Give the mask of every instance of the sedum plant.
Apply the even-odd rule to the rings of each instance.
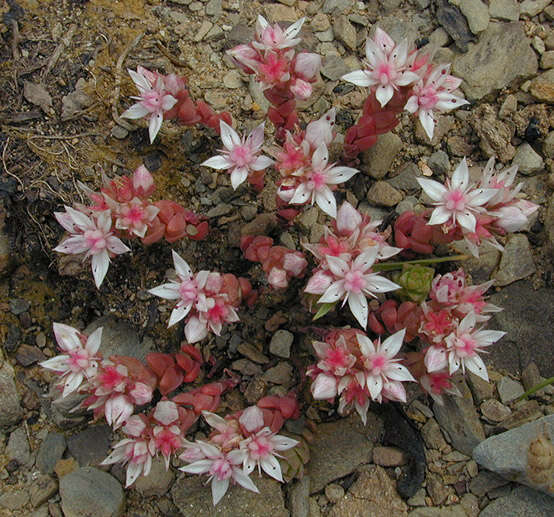
[[[375,144],[378,136],[396,127],[402,109],[418,117],[428,136],[432,139],[436,114],[468,104],[456,91],[461,81],[449,74],[449,64],[433,65],[429,56],[405,42],[396,43],[380,28],[366,43],[364,68],[345,75],[342,79],[369,90],[359,120],[340,138],[335,127],[335,107],[301,128],[296,102],[310,97],[322,63],[319,55],[296,50],[304,18],[284,29],[258,16],[254,40],[227,51],[235,64],[258,81],[271,105],[267,117],[274,127],[274,141],[265,146],[265,121],[241,137],[228,113],[215,113],[205,102],[191,100],[184,78],[139,67],[129,72],[139,92],[122,117],[147,120],[150,141],[161,138],[164,119],[188,125],[200,124],[219,132],[223,147],[201,165],[228,173],[234,190],[246,181],[257,191],[264,189],[266,170],[276,169],[276,211],[285,224],[291,224],[305,205],[316,205],[330,219],[319,242],[302,246],[310,254],[276,245],[270,235],[245,235],[239,245],[247,260],[260,264],[265,275],[257,292],[246,278],[204,269],[200,263],[197,273],[173,250],[174,274],[164,284],[150,288],[149,293],[173,304],[167,327],[184,321],[183,341],[178,352],[148,354],[145,363],[127,356],[102,357],[100,328],[88,336],[64,324],[54,322],[54,332],[61,354],[41,364],[57,375],[57,388],[62,399],[75,392],[85,396],[80,404],[124,435],[103,464],[126,464],[126,487],[150,472],[153,458],[161,455],[167,468],[177,457],[184,463],[183,472],[208,476],[215,506],[233,483],[256,493],[255,470],[283,483],[284,460],[300,442],[298,457],[305,458],[305,442],[279,434],[286,420],[300,417],[300,405],[295,394],[263,397],[251,407],[223,416],[216,414],[223,394],[241,381],[230,373],[222,379],[200,385],[204,367],[213,360],[204,356],[198,344],[212,333],[219,335],[224,325],[239,324],[240,303],[255,304],[258,295],[273,289],[299,289],[307,310],[316,312],[315,320],[348,304],[352,327],[319,329],[320,339],[312,341],[315,363],[306,370],[314,400],[338,401],[338,414],[357,412],[365,423],[371,403],[406,402],[406,382],[415,382],[440,404],[443,394],[457,395],[451,376],[466,369],[487,380],[486,368],[480,356],[505,333],[483,327],[498,307],[487,302],[485,294],[493,282],[473,286],[462,269],[441,275],[435,273],[434,265],[461,257],[434,257],[436,246],[464,240],[475,255],[482,241],[500,248],[499,237],[522,228],[537,206],[519,197],[520,185],[514,186],[516,167],[497,173],[491,158],[477,182],[471,183],[465,158],[445,183],[427,178],[417,178],[432,207],[421,213],[405,212],[389,227],[362,214],[347,201],[338,206],[333,192],[359,172],[357,155]],[[185,237],[203,240],[209,231],[207,222],[174,200],[152,201],[155,180],[143,165],[130,176],[105,179],[99,192],[80,185],[92,203],[88,206],[78,204],[54,215],[69,235],[54,251],[90,257],[96,286],[100,289],[112,257],[132,251],[121,239],[141,241],[145,246],[164,239],[171,244]],[[203,440],[189,441],[186,435],[201,417],[212,430]],[[338,142],[343,141],[341,161],[333,161]]]

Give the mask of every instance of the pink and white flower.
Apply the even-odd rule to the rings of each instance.
[[[102,465],[110,465],[116,463],[127,464],[125,488],[131,486],[140,475],[148,476],[150,472],[152,464],[152,460],[155,455],[155,451],[152,442],[144,438],[126,438],[116,444],[113,451],[105,460],[100,463]]]
[[[87,337],[76,329],[67,325],[54,322],[53,327],[57,343],[60,348],[65,354],[57,356],[51,359],[41,362],[40,366],[53,371],[60,375],[59,385],[63,386],[62,399],[78,390],[84,380],[92,378],[96,373],[101,356],[97,353],[101,343],[102,327],[97,329]]]
[[[246,180],[251,171],[260,171],[267,168],[275,162],[269,158],[259,154],[264,141],[264,122],[257,127],[245,138],[241,138],[233,128],[222,120],[220,121],[221,137],[225,149],[221,150],[221,154],[208,159],[201,164],[218,170],[228,170],[231,176],[231,183],[234,190]]]
[[[277,24],[271,26],[263,16],[258,15],[255,31],[255,41],[252,42],[252,46],[261,51],[270,51],[287,49],[297,45],[302,39],[296,38],[306,18],[301,18],[284,30]]]
[[[243,464],[244,472],[248,475],[253,471],[256,466],[267,474],[278,481],[283,482],[282,474],[280,465],[277,459],[277,452],[287,450],[297,445],[298,441],[282,435],[274,434],[267,426],[241,442],[240,447],[245,453]]]
[[[417,114],[422,125],[430,140],[433,138],[434,128],[436,122],[433,115],[434,111],[445,112],[470,103],[466,100],[451,93],[458,88],[462,80],[453,76],[449,75],[450,65],[442,65],[435,67],[429,64],[425,77],[420,79],[413,85],[410,97],[405,105],[405,109],[412,114]]]
[[[318,303],[335,303],[341,299],[343,300],[343,306],[347,301],[351,311],[364,330],[367,326],[368,310],[367,296],[375,297],[375,293],[385,293],[400,288],[400,286],[376,273],[372,273],[371,269],[376,259],[378,251],[378,247],[372,247],[362,253],[351,262],[338,257],[327,257],[327,263],[333,281],[318,301]]]
[[[163,76],[149,71],[139,65],[136,72],[132,70],[128,71],[140,94],[139,96],[133,96],[130,98],[139,101],[133,105],[122,113],[121,118],[138,119],[148,116],[149,120],[149,131],[150,143],[153,143],[161,127],[164,116],[164,112],[171,110],[177,102],[177,99],[167,91]]]
[[[485,212],[483,206],[498,193],[495,189],[487,188],[475,188],[469,182],[469,173],[465,157],[455,170],[451,179],[447,180],[445,185],[434,180],[423,178],[416,178],[423,190],[433,201],[435,208],[428,223],[430,225],[440,225],[446,223],[452,226],[458,225],[467,232],[475,232],[477,221],[475,215],[480,212]]]
[[[231,481],[237,483],[243,487],[256,493],[259,493],[259,491],[247,474],[243,470],[242,466],[246,453],[244,450],[236,449],[226,452],[213,445],[202,441],[198,441],[193,444],[196,457],[201,453],[203,457],[179,469],[190,474],[209,474],[209,481],[211,481],[211,488],[214,507],[218,503],[225,494]],[[187,461],[187,457],[182,455],[181,458]],[[185,448],[190,447],[186,443]]]
[[[393,96],[398,87],[407,86],[419,79],[419,75],[408,68],[408,55],[409,51],[407,39],[397,45],[388,34],[378,27],[373,39],[367,39],[365,49],[367,61],[366,69],[354,71],[342,76],[342,79],[362,87],[376,87],[375,95],[381,106],[385,106]]]
[[[329,157],[327,147],[323,142],[315,151],[312,156],[311,167],[307,170],[299,170],[292,174],[297,177],[299,184],[294,191],[289,203],[294,204],[316,203],[325,213],[334,218],[336,217],[336,200],[329,185],[337,185],[345,182],[360,171],[350,167],[329,165],[328,162]]]
[[[411,381],[416,381],[407,368],[400,363],[400,359],[394,357],[400,352],[406,330],[405,328],[388,337],[382,344],[380,338],[374,343],[366,336],[362,334],[357,335],[358,342],[362,353],[362,359],[365,369],[365,382],[373,400],[381,401],[383,394],[384,387],[388,384],[387,389],[388,393],[392,395],[395,400],[406,401],[406,394],[402,382]]]
[[[85,258],[92,256],[92,270],[96,285],[99,289],[110,265],[110,255],[122,254],[131,250],[118,238],[114,236],[111,230],[112,222],[110,210],[94,213],[89,216],[82,212],[66,206],[65,213],[55,212],[54,214],[59,223],[70,233],[69,237],[61,242],[54,250],[61,253],[70,254],[84,254]]]

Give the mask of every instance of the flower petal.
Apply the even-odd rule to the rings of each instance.
[[[180,298],[179,289],[178,291],[179,285],[175,283],[167,283],[148,290],[149,293],[155,296],[162,298],[171,300]]]
[[[135,119],[139,119],[144,117],[151,112],[140,102],[136,103],[123,112],[121,115],[122,118]]]
[[[201,163],[201,165],[219,170],[228,169],[234,165],[224,156],[220,155],[215,156],[210,158]]]
[[[225,122],[221,119],[220,124],[221,139],[224,145],[229,151],[233,150],[235,146],[241,145],[241,140],[239,136],[235,130]]]
[[[275,479],[280,482],[283,482],[282,474],[280,465],[278,459],[274,455],[270,455],[260,460],[260,464],[261,468],[271,477]]]
[[[190,279],[193,275],[190,267],[186,261],[178,254],[174,251],[172,251],[172,256],[175,268],[176,271],[180,278],[185,279]]]
[[[235,167],[231,173],[230,177],[231,181],[232,187],[235,190],[247,179],[248,175],[248,169],[245,167]]]
[[[91,260],[92,266],[93,275],[97,289],[98,287],[99,289],[104,279],[109,267],[109,262],[110,262],[107,250],[103,250],[103,251],[97,254],[93,255]]]
[[[225,494],[229,486],[229,479],[219,480],[214,476],[211,483],[211,488],[213,501],[213,505],[216,506],[221,499]]]
[[[424,191],[432,200],[437,202],[442,200],[447,191],[446,187],[437,181],[423,178],[416,178],[416,179]]]
[[[362,70],[358,70],[346,74],[341,77],[342,80],[349,82],[358,86],[365,87],[371,86],[374,82],[366,71]]]
[[[361,292],[357,293],[350,292],[348,295],[348,304],[352,313],[362,328],[366,329],[367,325],[368,315],[368,305],[366,297]]]

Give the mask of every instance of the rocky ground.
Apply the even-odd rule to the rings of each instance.
[[[345,517],[360,516],[469,517],[553,515],[553,499],[544,493],[554,474],[544,465],[554,433],[553,392],[549,387],[520,402],[522,392],[554,373],[552,255],[554,251],[554,121],[554,8],[549,0],[367,0],[270,1],[224,0],[8,0],[0,5],[0,152],[2,173],[0,185],[0,516],[240,516]],[[198,165],[219,147],[217,138],[206,130],[165,125],[155,146],[148,145],[144,128],[116,126],[113,115],[122,112],[134,91],[124,70],[141,65],[187,76],[193,98],[203,98],[217,110],[229,110],[240,128],[250,128],[263,118],[268,105],[258,87],[229,64],[223,50],[250,40],[257,12],[272,22],[290,22],[308,16],[302,34],[304,47],[324,55],[322,77],[312,98],[302,106],[302,119],[309,120],[336,105],[338,130],[344,132],[357,118],[365,92],[338,80],[344,73],[359,68],[365,39],[378,24],[396,39],[407,37],[436,50],[435,62],[453,62],[453,72],[464,79],[462,90],[472,105],[441,118],[432,143],[413,119],[403,114],[400,125],[363,156],[361,172],[337,195],[377,218],[400,213],[422,204],[415,176],[430,169],[437,177],[448,173],[466,155],[475,174],[493,154],[503,165],[517,164],[526,197],[542,206],[525,231],[508,237],[503,253],[484,248],[480,259],[465,263],[475,282],[496,279],[492,302],[505,308],[489,326],[509,332],[488,357],[490,384],[471,375],[457,381],[463,397],[447,399],[441,407],[414,389],[404,410],[375,408],[365,428],[356,416],[340,419],[332,406],[313,402],[299,372],[311,361],[308,313],[299,305],[295,290],[264,296],[253,311],[241,313],[241,323],[203,345],[204,354],[216,356],[215,379],[226,367],[242,375],[241,385],[224,398],[223,411],[239,409],[267,394],[298,390],[306,417],[286,429],[309,438],[311,457],[302,477],[284,486],[267,479],[255,479],[262,496],[233,488],[214,511],[204,482],[156,464],[152,474],[124,493],[121,470],[98,467],[116,438],[105,424],[87,425],[88,416],[68,412],[70,405],[52,403],[51,378],[36,363],[55,354],[51,322],[61,321],[89,331],[104,325],[103,355],[117,353],[143,357],[150,350],[172,350],[178,345],[183,328],[166,330],[167,308],[145,290],[159,284],[170,263],[170,247],[159,244],[146,249],[134,244],[132,256],[115,260],[100,293],[94,288],[88,268],[51,252],[63,234],[51,213],[78,199],[76,180],[99,186],[100,172],[127,173],[143,162],[154,174],[160,197],[178,200],[209,218],[213,231],[207,242],[178,244],[174,247],[194,266],[248,275],[260,283],[260,269],[242,259],[238,245],[241,233],[269,233],[284,245],[298,249],[300,239],[319,240],[325,219],[317,208],[308,209],[285,231],[276,226],[272,180],[258,197],[247,187],[232,191],[227,176],[214,174]],[[331,325],[349,324],[348,316],[328,316]],[[289,473],[301,477],[301,461]]]

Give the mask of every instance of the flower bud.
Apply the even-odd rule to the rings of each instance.
[[[345,201],[338,210],[336,222],[337,224],[337,229],[340,235],[350,235],[359,227],[362,222],[362,217],[358,211],[349,203]]]
[[[154,189],[154,181],[152,176],[148,170],[144,165],[140,165],[134,172],[132,178],[132,182],[133,188],[136,194],[141,197],[146,197],[150,195]]]
[[[337,382],[335,377],[329,375],[323,374],[319,374],[315,380],[312,384],[311,389],[314,399],[319,400],[323,400],[330,399],[334,398],[337,394]]]
[[[292,276],[298,277],[303,274],[308,264],[305,258],[297,253],[292,252],[285,254],[283,262],[283,266],[285,270],[289,272]]]
[[[305,80],[315,80],[319,71],[322,63],[320,55],[314,53],[300,52],[296,57],[294,69],[295,74]]]
[[[264,423],[263,412],[258,406],[252,406],[245,409],[242,414],[239,420],[240,425],[244,427],[248,432],[253,433],[257,431],[263,427]]]
[[[294,95],[297,98],[301,100],[306,100],[311,96],[312,92],[312,85],[309,83],[301,79],[296,79],[291,86],[290,90]]]
[[[410,266],[404,266],[403,271],[393,276],[393,280],[403,288],[395,293],[403,300],[409,300],[417,302],[421,302],[425,300],[429,293],[434,275],[434,268],[426,267],[419,265],[412,265]]]
[[[154,411],[153,417],[159,422],[164,425],[168,425],[176,421],[179,416],[177,407],[175,403],[167,400],[158,402]]]
[[[274,288],[285,288],[288,284],[286,271],[279,268],[273,267],[269,273],[268,277],[268,281],[270,285]]]

